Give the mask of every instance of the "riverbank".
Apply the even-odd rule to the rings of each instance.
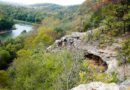
[[[12,32],[12,30],[16,30],[16,27],[13,27],[13,28],[6,30],[2,30],[1,29],[0,34],[9,33],[7,32]]]
[[[25,21],[17,20],[15,18],[14,22],[18,24],[25,24],[30,25],[35,24],[30,22]]]
[[[11,30],[6,30],[4,31],[0,31],[0,35],[1,34],[7,33],[13,31]]]
[[[14,22],[18,24],[20,24],[31,25],[35,24],[33,23],[24,21],[18,20],[15,19]],[[12,32],[12,31],[17,29],[18,28],[14,27],[8,30],[2,30],[1,29],[0,34],[9,33],[7,32]]]
[[[15,28],[8,30],[2,30],[0,33],[0,40],[3,40],[1,41],[5,40],[4,41],[10,39],[10,38],[14,38],[18,36],[23,32],[25,31],[28,32],[32,30],[33,30],[33,29],[32,25],[25,24],[21,23],[23,24],[15,24],[14,26]]]

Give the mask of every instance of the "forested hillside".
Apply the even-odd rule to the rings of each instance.
[[[10,39],[6,41],[0,41],[0,89],[3,90],[71,90],[125,90],[123,89],[129,90],[130,84],[130,46],[130,0],[86,0],[83,4],[74,6],[62,6],[54,4],[38,4],[23,6],[1,3],[0,6],[0,11],[5,13],[2,15],[0,14],[0,28],[4,26],[1,22],[4,24],[9,23],[2,19],[8,19],[13,25],[13,20],[20,20],[29,22],[33,23],[34,30],[28,33],[25,32],[13,39]],[[9,19],[5,17],[6,15]],[[79,85],[79,87],[75,87]]]
[[[0,9],[0,32],[5,31],[9,30],[7,29],[12,29],[14,24],[14,22],[12,18],[7,16],[6,17],[6,13],[5,15]]]
[[[47,16],[51,16],[55,18],[53,19],[62,19],[62,16],[63,18],[66,14],[66,16],[68,15],[69,17],[69,13],[72,13],[76,11],[78,7],[79,6],[74,6],[64,7],[59,5],[51,4],[41,4],[26,6],[20,5],[22,6],[11,4],[1,3],[0,5],[0,9],[5,13],[11,17],[15,18],[14,19],[26,21],[31,22],[39,22],[43,19],[49,17]]]

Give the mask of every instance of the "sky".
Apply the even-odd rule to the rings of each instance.
[[[1,1],[11,2],[15,3],[24,4],[31,4],[44,3],[53,3],[61,5],[74,5],[83,3],[85,0],[0,0]]]

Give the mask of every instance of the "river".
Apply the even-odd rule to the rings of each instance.
[[[14,25],[16,29],[14,30],[9,31],[11,32],[5,32],[7,33],[0,34],[0,40],[6,40],[12,38],[14,38],[18,36],[24,31],[26,30],[26,32],[28,32],[32,30],[33,30],[31,25],[21,24],[16,24]]]

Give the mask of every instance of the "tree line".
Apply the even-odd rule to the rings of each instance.
[[[0,12],[0,31],[9,30],[13,28],[14,23],[13,19],[5,15]]]

